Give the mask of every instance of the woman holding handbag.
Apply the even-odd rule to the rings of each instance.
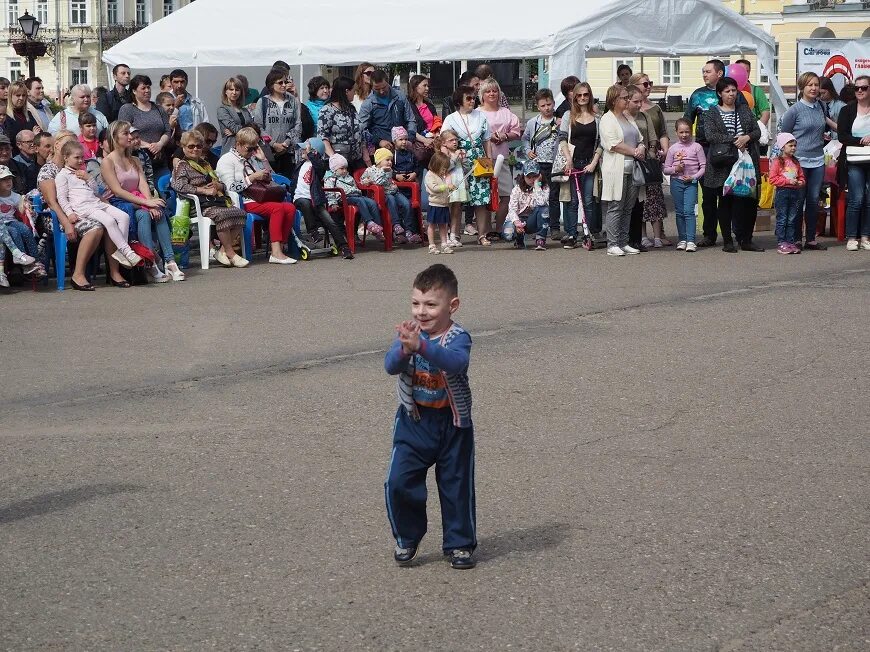
[[[254,128],[248,127],[238,130],[233,148],[221,157],[216,168],[217,176],[230,193],[235,193],[243,198],[244,211],[263,217],[268,223],[271,252],[268,263],[288,265],[298,262],[284,253],[283,248],[287,243],[294,224],[296,211],[295,207],[292,203],[283,201],[286,190],[281,186],[271,182],[271,172],[265,157],[259,147],[259,136]]]
[[[738,94],[737,81],[728,77],[722,77],[715,86],[720,103],[704,113],[704,133],[710,146],[708,163],[703,180],[705,192],[715,192],[720,196],[718,213],[719,227],[723,237],[723,251],[730,253],[737,252],[732,236],[732,228],[740,248],[745,251],[764,251],[752,243],[758,197],[738,197],[731,193],[723,194],[725,182],[738,158],[738,152],[749,151],[755,169],[756,189],[761,187],[760,175],[759,142],[761,132],[751,109],[744,102],[737,106],[736,99]]]
[[[504,156],[505,162],[510,156],[509,143],[513,140],[519,139],[522,134],[518,117],[509,109],[501,106],[502,93],[499,84],[492,76],[481,83],[479,94],[482,103],[480,109],[487,121],[491,131],[491,157],[495,158],[500,155]],[[499,204],[495,219],[495,229],[491,235],[499,236],[509,208],[509,198],[514,185],[514,180],[511,174],[511,169],[509,165],[503,165],[498,176],[498,186]]]
[[[591,86],[585,82],[580,82],[574,86],[569,114],[562,119],[559,134],[559,146],[566,163],[563,174],[567,176],[574,170],[583,170],[581,191],[584,211],[589,228],[594,238],[599,238],[601,230],[601,217],[594,200],[594,189],[595,173],[602,156],[600,137],[600,119],[595,112]],[[577,248],[577,227],[579,204],[576,185],[569,181],[570,196],[571,200],[566,209],[564,225],[566,234],[562,241],[564,248]]]
[[[476,95],[472,87],[463,85],[454,92],[452,99],[458,110],[445,118],[442,131],[449,130],[458,135],[459,147],[464,153],[463,165],[466,174],[473,171],[474,163],[479,159],[492,159],[492,149],[490,128],[486,117],[480,110],[475,108]],[[474,210],[478,232],[478,243],[484,246],[491,246],[491,241],[485,236],[490,226],[489,206],[491,201],[491,177],[476,176],[471,174],[468,179],[469,202]]]

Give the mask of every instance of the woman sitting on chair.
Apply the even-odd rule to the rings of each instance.
[[[218,178],[214,170],[204,157],[204,136],[195,129],[182,134],[181,142],[184,158],[174,169],[171,184],[174,190],[181,195],[195,195],[198,199],[202,214],[212,220],[215,224],[221,247],[215,254],[215,260],[226,267],[246,267],[250,262],[236,253],[232,245],[240,236],[247,219],[246,213],[241,209],[233,206],[224,186]],[[206,237],[203,232],[199,237]]]
[[[253,127],[244,127],[236,133],[235,142],[231,150],[221,156],[216,169],[218,177],[230,192],[242,196],[244,203],[244,210],[264,218],[268,221],[271,246],[270,263],[279,264],[294,264],[296,260],[286,255],[282,249],[288,241],[294,223],[296,210],[292,203],[279,201],[270,201],[258,202],[245,195],[252,185],[271,181],[271,171],[259,146],[259,136]]]

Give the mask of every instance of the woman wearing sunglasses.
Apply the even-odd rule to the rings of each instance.
[[[234,147],[220,158],[215,171],[221,183],[226,187],[228,192],[242,197],[245,211],[262,217],[268,222],[271,252],[268,263],[288,265],[297,261],[286,255],[283,248],[287,243],[294,223],[296,210],[291,202],[271,201],[258,202],[245,195],[252,184],[268,183],[271,179],[271,171],[264,155],[259,146],[259,136],[254,128],[248,127],[238,130]]]
[[[870,76],[863,75],[856,78],[854,84],[856,102],[848,104],[840,110],[837,125],[837,133],[845,151],[839,157],[839,169],[841,185],[847,180],[848,192],[848,202],[846,216],[846,225],[847,251],[856,251],[860,249],[870,251]]]
[[[358,112],[364,100],[371,94],[372,86],[371,75],[375,72],[375,67],[370,63],[364,62],[358,65],[354,77],[354,94],[352,103]]]
[[[269,94],[259,99],[253,112],[254,121],[264,137],[268,136],[274,159],[273,167],[275,171],[289,177],[292,173],[295,162],[295,148],[300,139],[302,129],[300,101],[287,91],[287,74],[283,69],[273,68],[266,77],[266,84]]]
[[[646,199],[635,208],[629,240],[632,246],[642,249],[652,247],[670,246],[672,243],[664,237],[663,221],[667,213],[661,184],[651,184],[646,187]],[[637,121],[643,132],[644,138],[648,145],[647,157],[663,161],[669,146],[669,142],[664,115],[660,107],[649,100],[653,85],[648,76],[642,72],[631,76],[628,84],[641,89],[642,101]],[[652,225],[653,239],[648,237],[647,224]]]

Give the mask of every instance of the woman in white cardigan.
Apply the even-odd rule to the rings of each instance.
[[[268,263],[288,265],[297,261],[286,255],[283,248],[288,241],[295,219],[295,206],[289,202],[277,202],[273,201],[260,203],[254,201],[243,194],[253,183],[271,181],[271,171],[259,146],[259,135],[253,127],[244,127],[236,133],[234,146],[219,159],[215,172],[228,191],[242,197],[245,211],[262,217],[268,221],[271,252]]]
[[[627,254],[638,254],[639,250],[628,245],[628,233],[632,210],[643,188],[634,186],[632,177],[635,159],[641,160],[645,154],[643,139],[635,121],[627,110],[630,99],[640,105],[642,98],[639,88],[614,85],[608,89],[606,97],[606,112],[600,122],[600,140],[603,151],[601,170],[602,178],[601,199],[603,206],[608,243],[607,254],[613,256],[623,256]]]

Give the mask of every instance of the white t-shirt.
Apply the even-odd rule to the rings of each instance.
[[[300,168],[295,191],[294,199],[311,199],[311,184],[314,175],[313,171],[313,167],[310,161],[306,161]]]
[[[474,139],[479,136],[485,141],[490,139],[490,128],[486,117],[480,109],[475,109],[470,114],[464,115],[460,115],[458,111],[447,116],[443,123],[442,129],[449,129],[455,132],[460,139]]]
[[[12,219],[16,219],[15,215],[22,197],[13,191],[9,197],[0,197],[0,223],[7,222]]]

